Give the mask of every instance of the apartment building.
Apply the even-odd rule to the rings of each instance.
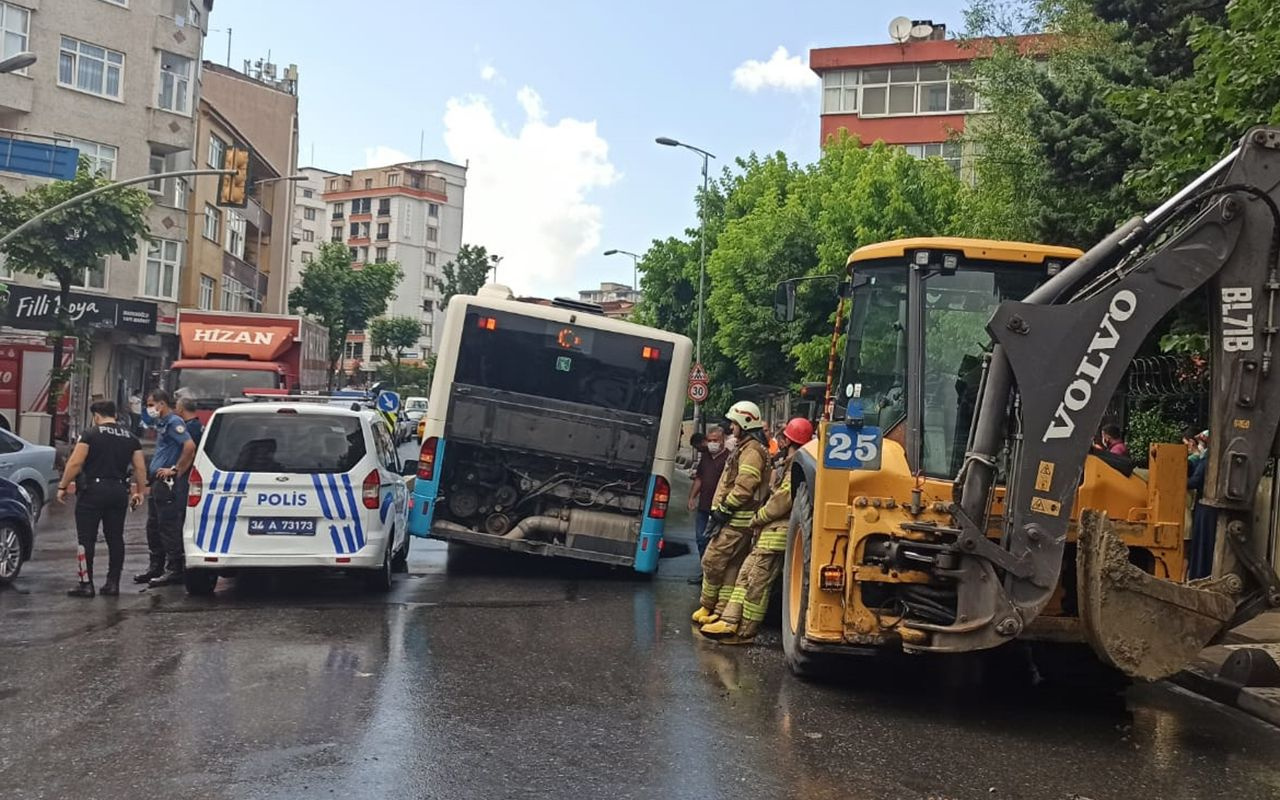
[[[346,243],[356,265],[385,261],[398,261],[405,275],[388,305],[387,316],[411,316],[423,322],[423,333],[417,349],[404,355],[409,361],[423,361],[437,348],[439,321],[443,311],[440,306],[441,268],[456,256],[461,245],[466,174],[466,167],[439,160],[420,160],[326,177],[323,199],[326,211],[328,241]],[[363,330],[349,333],[345,370],[370,369],[375,356],[366,345]]]
[[[639,301],[639,292],[629,285],[615,282],[602,282],[598,289],[580,290],[579,297],[581,301],[599,304],[622,301],[634,304]]]
[[[808,65],[822,78],[821,139],[824,143],[841,131],[858,136],[866,145],[879,140],[905,147],[915,157],[938,156],[959,172],[963,161],[960,145],[953,140],[954,134],[962,133],[970,116],[981,112],[981,99],[970,86],[971,64],[983,51],[972,43],[946,38],[946,26],[929,21],[898,18],[890,22],[889,43],[811,49]],[[1046,44],[1043,36],[1016,37],[1019,47],[1032,48]]]
[[[195,113],[201,99],[201,56],[212,0],[0,0],[0,58],[29,50],[39,57],[35,65],[0,77],[0,150],[47,148],[51,158],[62,148],[74,148],[104,174],[120,179],[195,166]],[[97,394],[122,402],[143,386],[175,344],[175,318],[181,275],[187,262],[187,216],[190,212],[191,184],[183,179],[147,185],[155,201],[147,216],[153,241],[142,244],[133,259],[109,258],[98,264],[87,264],[73,297],[83,308],[95,308],[94,318],[81,323],[94,326],[87,392],[82,395]],[[28,275],[3,275],[10,288],[8,337],[52,326],[52,302],[27,302],[25,308],[50,308],[49,315],[13,314],[21,297],[52,298],[52,285]],[[18,192],[45,179],[18,172],[14,161],[0,163],[0,185]]]
[[[247,149],[250,153],[248,195],[245,208],[219,207],[217,177],[196,179],[189,221],[189,265],[180,278],[180,306],[209,310],[277,313],[284,310],[292,243],[293,188],[291,184],[297,159],[298,129],[297,67],[289,66],[281,80],[259,72],[253,76],[207,62],[203,64],[203,93],[198,106],[196,149],[199,164],[220,169],[229,148]]]
[[[302,178],[293,183],[294,198],[292,228],[292,239],[295,243],[291,251],[285,295],[300,283],[302,270],[312,261],[318,249],[329,238],[329,222],[326,205],[323,198],[329,178],[338,177],[338,173],[314,167],[302,167],[295,173]]]

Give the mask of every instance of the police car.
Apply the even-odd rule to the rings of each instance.
[[[183,532],[188,593],[212,594],[218,577],[249,568],[329,568],[347,570],[364,577],[371,589],[385,591],[391,587],[393,571],[403,570],[408,555],[407,508],[409,491],[404,476],[416,472],[416,461],[400,462],[382,412],[357,402],[335,404],[328,398],[272,399],[222,407],[214,413],[202,438],[192,470]]]

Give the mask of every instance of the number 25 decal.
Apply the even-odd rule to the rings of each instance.
[[[880,464],[881,444],[881,433],[879,428],[865,426],[859,429],[834,429],[828,431],[824,455],[824,465],[829,468],[838,469],[878,469]]]

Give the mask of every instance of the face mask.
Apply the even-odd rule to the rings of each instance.
[[[725,442],[725,446],[730,453],[736,450],[738,444],[738,440],[736,436],[729,436]]]
[[[723,446],[721,442],[715,441],[711,442],[708,442],[706,446],[708,453],[714,455],[719,453]]]
[[[152,416],[153,417],[157,415],[157,408],[153,405],[147,405],[147,412],[148,416]]]

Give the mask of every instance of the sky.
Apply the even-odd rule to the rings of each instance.
[[[628,3],[572,0],[440,2],[436,0],[216,0],[204,57],[225,64],[241,70],[247,58],[299,65],[300,164],[342,172],[425,156],[469,165],[462,239],[503,256],[498,279],[522,293],[566,297],[604,281],[632,282],[631,258],[601,255],[606,248],[644,252],[651,242],[697,226],[694,192],[701,181],[699,157],[690,151],[656,145],[658,135],[675,138],[714,153],[714,173],[743,155],[781,150],[801,164],[816,159],[819,145],[820,86],[807,65],[809,48],[887,42],[889,19],[899,15],[962,27],[963,0],[913,0],[900,6],[853,0],[842,3],[795,0],[787,4],[754,0]]]

